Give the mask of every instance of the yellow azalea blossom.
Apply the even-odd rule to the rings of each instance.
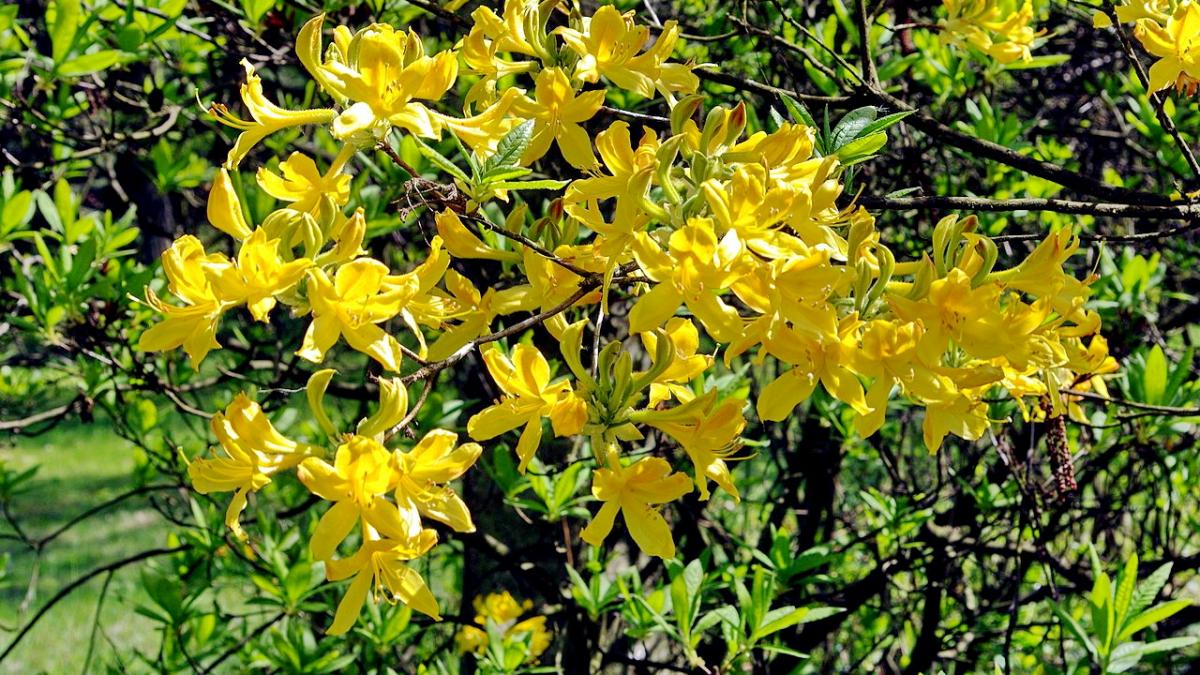
[[[234,169],[254,146],[268,135],[285,128],[302,125],[322,125],[335,118],[336,112],[330,109],[316,109],[293,111],[282,108],[268,100],[265,96],[260,76],[256,75],[255,68],[244,58],[242,62],[246,75],[246,81],[241,87],[241,97],[252,118],[248,121],[232,115],[224,105],[215,104],[208,110],[217,120],[226,125],[241,130],[233,148],[228,153],[224,167]]]
[[[306,455],[303,447],[281,435],[269,421],[258,404],[244,394],[239,394],[223,413],[218,412],[211,420],[211,427],[225,456],[197,459],[189,464],[188,471],[193,487],[202,494],[217,492],[236,491],[227,509],[225,523],[240,539],[245,537],[239,523],[239,517],[246,506],[248,493],[257,491],[269,483],[273,474],[296,466]]]
[[[1148,74],[1150,92],[1156,92],[1172,85],[1193,94],[1200,85],[1200,7],[1194,2],[1185,2],[1179,4],[1172,15],[1163,23],[1148,19],[1139,19],[1133,32],[1148,52],[1159,58],[1150,68]]]
[[[491,593],[484,597],[477,596],[473,602],[476,612],[475,623],[486,628],[489,624],[502,635],[502,641],[505,646],[528,640],[526,663],[534,662],[552,643],[552,634],[546,626],[546,616],[537,616],[517,621],[520,616],[533,607],[533,603],[527,600],[523,603],[518,602],[507,590],[499,593]],[[489,643],[489,632],[474,626],[463,626],[456,635],[455,640],[460,653],[469,653],[483,654]]]
[[[977,440],[985,433],[988,427],[987,405],[977,399],[959,392],[948,391],[946,398],[939,400],[925,401],[925,412],[923,424],[923,439],[928,450],[933,453],[939,450],[946,435],[953,434],[967,440]]]
[[[736,309],[723,301],[719,296],[749,270],[744,257],[744,248],[735,231],[729,231],[718,241],[710,219],[693,218],[684,226],[671,233],[666,253],[648,234],[640,232],[635,235],[633,252],[644,273],[657,284],[635,304],[629,315],[630,331],[638,333],[650,331],[662,325],[683,303],[696,316],[709,334],[719,341],[728,342],[738,338],[743,331],[743,322]]]
[[[416,278],[406,278],[405,282],[385,287],[388,269],[383,263],[369,258],[361,258],[339,267],[332,281],[321,269],[311,269],[308,294],[312,309],[313,319],[305,335],[302,348],[297,352],[302,358],[318,363],[322,361],[326,352],[342,337],[354,349],[370,356],[390,371],[399,371],[403,351],[396,339],[377,324],[396,316],[418,289]]]
[[[538,66],[534,61],[512,62],[499,57],[502,52],[536,56],[536,52],[525,36],[525,16],[529,13],[538,11],[537,5],[526,0],[505,0],[503,20],[491,8],[484,6],[477,8],[472,14],[474,25],[468,34],[458,45],[464,61],[470,70],[482,76],[470,89],[464,99],[465,106],[492,100],[498,79],[502,77],[532,70]]]
[[[1118,23],[1133,23],[1141,19],[1150,19],[1163,24],[1171,14],[1172,0],[1126,0],[1114,8]],[[1106,12],[1098,10],[1093,15],[1093,28],[1105,28],[1112,26],[1112,19]]]
[[[435,215],[435,224],[447,252],[455,258],[472,259],[483,259],[512,262],[518,261],[522,257],[517,251],[500,250],[487,245],[473,232],[464,225],[458,213],[448,208]]]
[[[353,145],[346,145],[331,164],[323,176],[312,159],[300,152],[295,152],[279,164],[280,174],[275,173],[264,167],[258,170],[255,178],[263,190],[276,199],[290,203],[293,210],[317,214],[322,197],[328,197],[335,206],[343,206],[348,202],[351,177],[341,171],[354,151]]]
[[[736,500],[740,498],[727,464],[741,447],[740,435],[746,424],[742,411],[745,404],[743,400],[731,398],[717,403],[717,391],[713,390],[675,408],[659,411],[642,411],[635,416],[636,420],[657,428],[676,440],[695,465],[694,479],[702,500],[709,499],[708,480],[713,480]]]
[[[523,257],[531,295],[539,300],[541,311],[548,311],[566,301],[579,291],[582,278],[574,272],[526,247]],[[603,273],[608,269],[608,260],[597,256],[595,247],[561,245],[552,252],[558,259],[572,264],[576,267],[590,272]],[[568,324],[565,317],[560,313],[550,318],[543,325],[557,339]],[[584,295],[576,301],[575,306],[581,307],[600,302],[603,292],[598,289]]]
[[[535,347],[519,344],[512,349],[511,358],[493,345],[484,351],[483,357],[491,376],[507,397],[475,415],[468,422],[468,432],[474,440],[487,440],[524,425],[516,450],[520,461],[519,470],[523,474],[542,440],[542,417],[550,417],[553,429],[557,436],[572,435],[580,431],[587,418],[579,419],[576,397],[568,380],[550,384],[550,367],[544,356]]]
[[[692,92],[698,87],[698,79],[685,65],[664,63],[673,50],[680,32],[675,21],[666,21],[653,46],[645,52],[641,51],[649,39],[649,27],[635,25],[632,11],[622,14],[612,5],[604,5],[592,17],[583,19],[582,29],[562,28],[556,30],[566,45],[580,56],[574,76],[586,82],[596,83],[601,75],[618,86],[648,98],[653,96],[656,88],[666,93],[677,91]]]
[[[242,240],[250,236],[252,231],[243,214],[241,202],[233,186],[229,171],[222,167],[218,172],[211,188],[207,202],[207,218],[213,226],[237,240]]]
[[[353,140],[369,146],[383,137],[394,124],[419,136],[435,138],[440,135],[441,123],[420,100],[439,100],[455,82],[459,62],[453,52],[445,51],[431,57],[425,55],[421,39],[414,33],[400,31],[387,24],[372,24],[351,36],[341,28],[323,59],[320,33],[324,18],[323,13],[306,22],[297,41],[297,52],[303,65],[326,91],[348,106],[334,121],[331,132],[340,140]]]
[[[497,316],[509,314],[519,311],[527,311],[535,307],[538,300],[531,292],[531,287],[527,285],[516,286],[504,289],[489,288],[482,294],[463,276],[456,271],[450,269],[445,276],[445,285],[451,296],[454,316],[460,319],[459,323],[446,329],[434,344],[429,347],[428,358],[435,360],[444,359],[467,345],[473,340],[488,333],[491,324]]]
[[[631,138],[628,124],[623,121],[617,121],[596,136],[596,147],[609,173],[574,181],[568,187],[563,199],[568,204],[592,200],[600,200],[617,197],[617,210],[628,216],[644,208],[648,191],[653,180],[654,171],[658,167],[657,152],[660,146],[659,140],[652,130],[646,128],[637,146],[631,148]]]
[[[328,631],[329,635],[340,635],[349,631],[357,619],[372,587],[376,601],[400,602],[436,620],[441,619],[437,601],[419,573],[404,563],[420,557],[429,551],[437,541],[436,532],[426,529],[414,538],[401,540],[381,539],[368,539],[354,555],[348,558],[326,561],[327,578],[333,581],[354,577],[337,608],[333,622]]]
[[[608,467],[597,469],[594,475],[592,492],[603,504],[593,519],[581,534],[583,540],[594,546],[601,546],[612,529],[618,512],[622,514],[628,531],[641,550],[648,555],[672,559],[675,555],[675,547],[670,528],[655,506],[676,500],[692,490],[691,480],[683,473],[671,473],[671,465],[660,457],[645,457],[625,468],[612,453],[608,460]]]
[[[218,296],[210,281],[211,271],[230,268],[233,264],[224,256],[219,254],[207,255],[200,241],[192,236],[186,235],[176,240],[162,255],[163,268],[168,280],[168,290],[186,304],[182,306],[171,305],[162,301],[152,289],[146,287],[146,303],[165,316],[163,320],[143,333],[137,348],[144,351],[168,351],[182,346],[190,358],[194,369],[210,351],[221,347],[216,339],[216,329],[221,316],[228,304],[236,302],[238,298],[224,298]]]
[[[1033,8],[1031,0],[1026,0],[1018,7],[1014,6],[1018,0],[942,0],[948,17],[938,21],[942,29],[940,37],[943,43],[964,47],[969,45],[987,54],[1002,64],[1032,60],[1031,49],[1034,42],[1045,31],[1036,31],[1029,25],[1033,18]]]
[[[713,357],[696,353],[699,347],[699,334],[694,324],[687,318],[675,317],[666,322],[665,331],[673,346],[674,360],[651,384],[648,406],[652,408],[664,401],[669,400],[673,397],[685,403],[693,399],[695,395],[691,388],[685,385],[707,370],[713,364]],[[656,353],[658,336],[653,332],[644,332],[639,335],[648,354]]]
[[[476,443],[457,444],[458,435],[452,432],[436,429],[429,432],[408,452],[395,451],[396,485],[394,495],[402,519],[406,524],[419,523],[419,514],[441,522],[460,532],[473,532],[475,528],[468,508],[458,495],[446,484],[462,475],[480,456],[482,448]],[[416,535],[410,524],[410,533]]]
[[[513,113],[526,118],[535,120],[531,141],[522,159],[522,164],[530,164],[546,154],[552,142],[557,144],[564,158],[575,167],[586,170],[592,169],[597,164],[589,134],[579,125],[594,116],[604,102],[605,90],[588,91],[576,96],[575,89],[566,75],[559,68],[547,68],[537,75],[534,100],[525,99],[514,106]]]
[[[269,313],[276,303],[276,296],[298,283],[312,264],[308,258],[301,258],[285,263],[279,251],[279,239],[268,239],[265,231],[260,228],[243,241],[240,247],[236,266],[219,266],[211,272],[212,283],[219,295],[244,301],[252,315],[258,321],[267,321]]]
[[[393,488],[396,478],[392,455],[378,440],[353,434],[336,449],[334,465],[313,456],[307,459],[299,466],[298,477],[310,491],[334,505],[321,517],[309,546],[315,559],[329,561],[357,523],[362,522],[364,531],[371,530],[391,539],[406,541],[412,536],[396,505],[386,499],[386,493]]]

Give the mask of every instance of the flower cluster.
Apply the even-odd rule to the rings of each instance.
[[[523,644],[527,662],[534,662],[549,646],[552,640],[552,634],[546,625],[548,619],[544,616],[536,616],[524,619],[519,618],[533,607],[532,601],[519,602],[507,590],[474,598],[473,603],[476,614],[474,621],[479,627],[467,625],[461,627],[455,637],[459,652],[481,654],[488,650],[494,639],[506,650],[510,645]]]
[[[242,131],[210,193],[208,220],[237,243],[236,261],[184,236],[162,257],[174,305],[147,290],[147,303],[164,315],[140,340],[143,350],[186,349],[195,367],[216,347],[220,318],[243,303],[260,322],[280,303],[309,322],[297,355],[322,364],[341,342],[381,367],[378,408],[349,432],[334,425],[323,401],[335,371],[319,370],[308,379],[308,401],[328,443],[297,443],[279,434],[251,398],[242,394],[213,423],[222,454],[191,462],[190,475],[201,492],[235,491],[226,521],[235,532],[248,496],[287,469],[328,506],[310,541],[332,580],[351,579],[330,632],[348,631],[370,590],[437,618],[437,604],[421,577],[405,563],[426,554],[438,539],[428,520],[463,533],[474,529],[468,508],[449,486],[479,458],[481,447],[435,428],[409,449],[390,448],[391,440],[414,423],[406,386],[433,379],[477,348],[501,397],[469,419],[466,430],[475,442],[501,439],[520,429],[514,445],[522,472],[536,459],[548,417],[554,437],[575,437],[596,461],[591,492],[601,505],[581,538],[599,547],[621,517],[633,541],[648,555],[674,557],[674,540],[661,508],[691,492],[710,499],[712,485],[739,499],[731,465],[741,454],[748,401],[704,381],[717,364],[747,360],[766,382],[753,405],[761,421],[782,421],[819,386],[853,411],[861,435],[879,430],[892,399],[924,406],[925,442],[935,452],[948,434],[977,440],[990,425],[988,400],[1006,393],[1031,417],[1072,413],[1062,390],[1104,386],[1099,376],[1113,370],[1095,314],[1085,308],[1089,286],[1062,270],[1078,243],[1068,231],[1052,232],[1023,263],[997,270],[998,249],[969,219],[946,218],[935,228],[931,252],[917,260],[899,262],[882,242],[871,215],[843,198],[839,158],[818,153],[814,129],[793,122],[749,133],[746,106],[704,108],[691,65],[670,61],[679,30],[669,21],[656,36],[610,6],[550,30],[552,3],[508,0],[502,16],[481,7],[467,36],[454,49],[427,56],[420,36],[378,23],[354,33],[341,26],[323,47],[323,16],[307,22],[297,40],[299,59],[334,107],[296,112],[271,104],[251,66],[241,95],[253,122],[214,105],[214,116]],[[367,228],[362,208],[348,215],[350,165],[357,152],[389,143],[397,135],[457,139],[474,178],[424,144],[469,200],[430,207],[437,232],[422,263],[401,273],[363,251]],[[325,170],[299,152],[256,177],[264,192],[288,204],[257,223],[246,222],[233,174],[255,144],[276,130],[298,125],[318,125],[342,148]],[[671,114],[658,131],[612,120],[593,137],[583,126],[601,111],[609,88],[661,99]],[[1026,21],[995,23],[988,5],[951,13],[1003,55],[1028,56]],[[494,215],[515,191],[561,189],[534,228],[522,203],[498,223]],[[513,284],[481,288],[451,266],[452,259],[472,259],[512,276]],[[530,164],[558,159],[575,180],[522,182]],[[556,378],[550,362],[531,339],[523,339],[528,328],[557,346],[567,371]],[[462,75],[466,88],[461,117],[437,109]],[[615,304],[627,310],[627,327],[604,328]],[[690,475],[672,462],[676,451],[690,463]],[[541,624],[521,629],[541,636]]]
[[[1026,0],[1018,6],[1016,0],[942,0],[947,16],[938,22],[942,30],[940,37],[943,43],[962,48],[972,47],[985,54],[1002,64],[1031,61],[1034,44],[1046,31],[1037,31],[1030,25],[1034,17],[1033,0]]]
[[[1173,86],[1178,90],[1193,95],[1200,87],[1200,6],[1192,0],[1169,2],[1165,0],[1125,0],[1113,9],[1117,22],[1135,24],[1133,34],[1147,51],[1157,59],[1148,71],[1149,89],[1154,92]],[[1098,10],[1093,17],[1094,27],[1101,28],[1111,26],[1113,17]]]

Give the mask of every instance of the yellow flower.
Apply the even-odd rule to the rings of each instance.
[[[307,21],[297,41],[297,52],[302,63],[324,89],[341,102],[349,104],[334,120],[332,132],[340,141],[353,139],[365,145],[372,144],[385,135],[393,124],[420,136],[434,138],[440,135],[441,124],[426,106],[417,100],[439,100],[453,84],[457,76],[458,60],[452,51],[444,51],[432,57],[426,56],[420,38],[412,31],[399,31],[387,24],[372,24],[351,36],[341,27],[323,60],[320,33],[324,18],[323,14]]]
[[[257,171],[256,180],[265,192],[279,200],[291,203],[290,209],[316,214],[319,210],[322,197],[328,197],[335,206],[343,206],[348,202],[351,177],[340,172],[354,151],[353,145],[346,145],[323,176],[312,159],[300,152],[295,152],[279,164],[280,175],[264,167]]]
[[[269,483],[272,475],[297,465],[306,455],[302,446],[282,436],[267,419],[260,406],[244,394],[239,394],[223,413],[218,412],[211,420],[211,427],[219,442],[225,456],[197,459],[189,464],[188,472],[195,489],[202,494],[217,492],[236,491],[227,510],[225,520],[227,526],[241,539],[245,536],[239,524],[239,516],[246,506],[248,493],[256,491]]]
[[[1014,5],[1014,0],[942,0],[948,16],[938,22],[942,29],[940,37],[943,43],[963,47],[969,45],[987,54],[1002,64],[1030,60],[1032,43],[1045,32],[1035,31],[1029,24],[1033,18],[1033,8],[1031,0],[1025,0],[1018,10]]]
[[[446,251],[456,258],[471,259],[484,259],[514,262],[522,258],[517,251],[500,250],[487,245],[477,236],[463,224],[458,214],[449,208],[435,215],[435,223],[437,230],[443,241]]]
[[[228,154],[225,166],[230,169],[236,168],[253,146],[272,133],[293,126],[313,124],[320,125],[334,119],[335,111],[328,109],[316,109],[293,111],[279,107],[265,97],[260,77],[255,72],[255,68],[244,58],[242,64],[246,73],[246,81],[241,87],[241,97],[253,120],[247,121],[231,114],[224,105],[215,104],[208,110],[219,122],[242,131]]]
[[[351,348],[368,355],[391,371],[399,371],[403,351],[396,339],[377,325],[397,315],[406,303],[418,290],[416,279],[409,277],[394,285],[385,284],[389,270],[382,262],[368,258],[361,258],[339,267],[333,280],[321,269],[310,269],[309,300],[312,306],[313,320],[305,335],[302,348],[297,352],[302,358],[319,363],[340,337],[344,337]]]
[[[582,31],[566,27],[556,30],[566,45],[580,56],[574,75],[578,79],[593,83],[603,76],[618,86],[647,98],[653,97],[656,87],[666,92],[677,91],[694,91],[698,85],[698,79],[688,68],[679,64],[665,64],[679,36],[679,30],[674,20],[666,22],[652,47],[644,52],[640,52],[649,39],[649,28],[635,25],[632,11],[622,14],[612,5],[604,5],[592,17],[583,19]]]
[[[221,296],[246,302],[249,310],[256,320],[265,322],[276,303],[276,295],[295,285],[312,265],[310,259],[302,258],[285,263],[279,252],[279,239],[267,239],[267,233],[260,228],[243,241],[240,247],[236,266],[218,266],[211,271],[211,279],[213,286]]]
[[[577,97],[568,77],[559,68],[548,68],[539,73],[536,79],[535,99],[520,101],[514,106],[514,114],[535,120],[531,142],[522,159],[523,164],[532,163],[546,154],[552,142],[556,142],[564,158],[575,167],[586,170],[591,169],[597,164],[589,135],[580,125],[594,116],[604,102],[605,90],[586,91]]]
[[[978,440],[988,428],[987,406],[975,398],[949,388],[944,399],[924,402],[926,407],[923,425],[923,439],[929,452],[934,453],[939,449],[945,436],[951,433],[967,440]]]
[[[1119,23],[1132,23],[1142,19],[1150,19],[1163,24],[1171,14],[1171,0],[1127,0],[1114,8]],[[1093,15],[1093,28],[1105,28],[1112,25],[1111,17],[1103,11],[1096,11]]]
[[[321,518],[310,542],[310,547],[315,560],[328,560],[332,558],[339,544],[346,538],[357,523],[362,520],[364,532],[374,531],[391,540],[406,541],[412,536],[409,524],[402,521],[401,514],[395,505],[386,499],[385,494],[394,486],[396,477],[391,454],[376,439],[354,435],[337,448],[333,466],[320,458],[310,457],[299,466],[298,477],[310,491],[333,505]]]
[[[476,338],[488,333],[490,325],[497,316],[531,309],[537,306],[538,298],[532,294],[530,285],[523,285],[502,289],[489,288],[482,295],[465,277],[452,269],[445,274],[445,285],[451,296],[449,305],[454,307],[448,314],[461,319],[460,323],[448,328],[429,349],[428,356],[431,360],[441,360],[456,352]]]
[[[482,448],[476,443],[457,444],[457,433],[436,429],[426,434],[419,443],[408,452],[397,451],[395,455],[396,475],[395,499],[401,513],[401,519],[406,522],[419,522],[418,513],[443,523],[460,532],[473,532],[475,528],[468,508],[459,496],[445,484],[462,475],[480,456]]]
[[[656,427],[676,440],[683,448],[695,466],[695,481],[702,500],[709,499],[708,479],[712,480],[737,500],[741,498],[726,464],[741,447],[740,435],[746,424],[742,411],[745,401],[730,398],[718,404],[716,391],[712,390],[675,408],[659,411],[640,411],[634,415],[634,420]]]
[[[213,226],[237,240],[243,240],[251,234],[251,229],[244,216],[240,199],[234,189],[229,171],[223,166],[219,171],[211,187],[207,203],[207,218]]]
[[[475,623],[486,627],[491,623],[491,629],[500,632],[505,647],[528,639],[526,663],[534,662],[552,643],[552,634],[546,627],[546,616],[531,617],[521,621],[515,621],[525,612],[532,608],[533,603],[527,600],[523,603],[519,602],[507,591],[497,593],[491,593],[484,597],[477,596],[473,602],[476,612]],[[456,643],[460,652],[482,654],[489,644],[489,634],[484,630],[471,626],[463,626],[456,635]]]
[[[684,404],[696,396],[691,388],[683,385],[689,383],[711,366],[714,360],[711,356],[695,354],[699,347],[699,335],[695,326],[688,318],[674,317],[666,323],[665,330],[673,346],[674,360],[651,384],[648,406],[652,408],[662,402],[674,397]],[[655,354],[658,338],[654,332],[643,332],[640,336],[647,353]]]
[[[167,277],[169,290],[186,304],[182,306],[169,305],[161,300],[150,287],[146,288],[146,303],[165,316],[163,320],[143,333],[137,348],[144,351],[168,351],[182,346],[190,357],[193,368],[197,367],[210,350],[220,348],[216,338],[217,325],[225,308],[237,299],[219,297],[210,282],[211,270],[220,270],[232,267],[232,263],[221,254],[206,255],[201,242],[190,234],[176,240],[162,255],[163,267]]]
[[[596,136],[596,147],[610,175],[600,175],[571,182],[564,196],[564,203],[571,204],[591,200],[600,200],[617,197],[617,211],[629,215],[643,209],[658,162],[657,153],[660,146],[659,140],[652,130],[646,128],[636,148],[631,146],[631,138],[628,124],[623,121],[617,121]]]
[[[684,226],[671,233],[667,253],[645,232],[635,234],[634,255],[645,274],[658,283],[634,305],[629,317],[629,331],[637,333],[650,331],[662,325],[683,303],[699,319],[709,334],[719,341],[728,342],[737,339],[742,333],[743,323],[736,309],[724,302],[719,296],[749,270],[743,258],[744,248],[736,233],[730,230],[719,242],[714,232],[712,220],[694,217]]]
[[[334,621],[327,632],[332,635],[344,634],[353,626],[372,587],[377,601],[381,598],[390,603],[400,602],[437,620],[441,620],[437,601],[418,572],[404,564],[425,554],[436,542],[437,534],[429,529],[421,531],[419,536],[406,540],[370,539],[350,558],[326,561],[327,578],[334,581],[354,577],[336,611]]]
[[[644,457],[628,467],[621,466],[614,453],[609,455],[608,468],[597,469],[594,475],[593,495],[604,503],[597,514],[581,534],[583,540],[594,546],[600,546],[611,531],[618,513],[622,514],[630,534],[641,550],[648,555],[664,558],[674,558],[675,547],[670,528],[662,516],[654,506],[673,501],[692,490],[691,480],[683,473],[671,473],[671,466],[664,459],[656,457]]]
[[[487,440],[524,425],[516,450],[520,461],[519,470],[523,473],[538,447],[542,437],[542,417],[550,417],[555,434],[559,437],[578,433],[582,427],[571,385],[567,380],[551,384],[549,365],[544,356],[534,347],[518,344],[512,350],[512,360],[494,345],[484,351],[483,357],[489,371],[506,398],[473,416],[468,422],[468,432],[474,440]]]
[[[1149,53],[1160,58],[1151,67],[1148,74],[1150,91],[1155,92],[1174,84],[1179,88],[1194,92],[1200,84],[1200,6],[1193,2],[1180,3],[1172,15],[1162,24],[1150,19],[1139,19],[1133,32]]]

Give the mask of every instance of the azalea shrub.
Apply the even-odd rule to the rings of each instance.
[[[0,463],[0,499],[14,556],[34,557],[26,598],[37,597],[37,562],[58,535],[126,500],[143,500],[171,526],[163,545],[99,565],[38,604],[22,601],[0,660],[21,658],[21,642],[71,589],[136,566],[141,574],[123,597],[156,631],[155,648],[94,647],[105,622],[98,603],[83,669],[448,672],[1180,672],[1199,654],[1192,602],[1198,556],[1192,324],[1198,70],[1188,41],[1200,35],[1200,11],[1190,0],[1097,7],[985,0],[916,7],[902,3],[598,4],[555,0],[306,6],[102,3],[90,14],[75,0],[57,0],[38,12],[21,5],[0,13],[0,90],[14,130],[1,192],[0,248],[6,255],[2,429],[27,436],[82,422],[104,425],[136,449],[129,490],[44,535],[21,526],[37,474]]]

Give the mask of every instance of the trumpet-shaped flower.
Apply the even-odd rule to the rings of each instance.
[[[448,50],[432,57],[426,56],[420,39],[413,31],[402,32],[386,24],[372,24],[351,36],[341,28],[323,60],[320,32],[324,19],[323,13],[305,23],[297,42],[297,51],[302,63],[327,92],[349,105],[334,121],[332,132],[340,140],[356,139],[368,145],[383,137],[393,124],[418,135],[431,138],[439,136],[441,125],[421,100],[438,100],[455,82],[458,64],[456,55]]]
[[[542,437],[542,417],[550,417],[555,434],[561,436],[579,433],[585,420],[579,418],[576,398],[569,381],[561,381],[551,384],[549,364],[538,349],[519,343],[512,350],[511,359],[494,346],[484,352],[483,358],[495,382],[506,395],[504,399],[473,416],[468,422],[468,432],[474,440],[487,440],[524,425],[516,450],[520,461],[519,470],[523,473],[537,450]]]
[[[658,283],[645,295],[640,298],[630,312],[630,331],[639,333],[653,330],[663,324],[683,303],[698,318],[710,335],[722,342],[732,341],[741,335],[743,323],[736,309],[724,302],[719,296],[749,270],[744,257],[744,248],[736,233],[730,230],[718,242],[711,220],[694,218],[670,235],[667,253],[646,233],[636,233],[634,243],[634,256],[647,276]]]
[[[236,491],[227,509],[225,523],[240,538],[245,536],[239,524],[239,517],[246,506],[248,493],[256,491],[269,483],[273,474],[294,467],[307,456],[302,446],[282,436],[269,421],[258,404],[243,394],[239,394],[223,413],[218,413],[211,419],[211,427],[218,440],[224,455],[193,460],[187,468],[194,488],[201,493]]]
[[[576,96],[575,89],[565,74],[559,68],[547,68],[537,75],[535,99],[518,101],[513,110],[517,115],[535,120],[531,142],[522,159],[522,163],[529,164],[544,156],[552,143],[556,143],[564,158],[575,167],[586,170],[591,169],[597,165],[590,138],[580,124],[592,118],[604,102],[605,90],[588,91]]]
[[[163,254],[162,261],[167,278],[169,291],[187,304],[183,306],[170,305],[162,301],[152,289],[146,288],[146,303],[165,316],[163,320],[143,333],[137,347],[144,351],[166,351],[182,346],[190,357],[193,367],[197,367],[210,350],[220,348],[216,338],[216,329],[221,316],[228,305],[237,302],[238,298],[220,297],[210,281],[213,271],[221,272],[232,267],[232,263],[222,254],[207,255],[200,241],[192,236],[186,235],[176,240]]]
[[[510,644],[528,639],[526,663],[534,662],[551,644],[553,634],[546,628],[547,616],[536,616],[517,621],[522,614],[533,607],[532,601],[518,602],[507,590],[499,593],[490,593],[486,597],[478,596],[472,601],[476,612],[475,623],[500,633],[502,642],[506,647]],[[473,626],[463,626],[454,638],[461,653],[483,653],[489,645],[489,631]]]
[[[575,72],[575,78],[594,83],[602,76],[618,86],[648,98],[653,96],[656,88],[665,91],[694,91],[698,85],[698,80],[688,67],[664,63],[673,50],[679,35],[679,30],[675,21],[667,21],[652,47],[642,53],[649,37],[649,29],[634,22],[633,11],[622,14],[612,5],[604,5],[592,17],[583,19],[582,29],[561,28],[557,31],[566,45],[580,56]]]
[[[665,331],[673,347],[674,357],[671,363],[651,384],[648,404],[651,408],[674,397],[685,404],[696,396],[690,387],[685,386],[710,367],[713,362],[713,357],[696,353],[699,347],[699,334],[695,326],[688,318],[674,317],[666,322]],[[657,346],[658,338],[655,332],[643,332],[640,336],[647,353],[655,354]]]
[[[656,457],[646,457],[625,468],[613,455],[609,457],[608,468],[596,469],[593,481],[593,494],[603,504],[591,522],[581,533],[583,540],[594,546],[600,546],[612,530],[617,514],[621,512],[630,534],[641,550],[648,555],[664,558],[674,558],[675,547],[670,528],[655,506],[676,500],[693,489],[691,482],[685,474],[671,472],[671,466],[666,460]]]
[[[302,348],[297,352],[302,358],[319,363],[341,336],[354,349],[370,356],[391,371],[399,371],[403,351],[396,339],[377,325],[397,315],[418,290],[417,279],[409,277],[401,283],[385,285],[389,270],[383,263],[369,258],[361,258],[339,267],[332,281],[321,269],[310,270],[309,299],[312,306],[313,320],[305,335]]]
[[[357,523],[362,522],[364,532],[372,530],[387,538],[405,542],[412,536],[396,505],[386,499],[386,493],[393,488],[397,477],[391,453],[375,439],[355,434],[336,449],[334,465],[312,456],[301,464],[297,474],[309,491],[334,504],[321,518],[310,542],[310,548],[315,559],[328,560],[332,558],[339,544],[346,538]]]
[[[241,87],[241,97],[252,118],[250,122],[231,114],[223,104],[213,104],[209,111],[217,120],[226,125],[241,130],[233,148],[229,151],[225,165],[229,169],[236,168],[240,162],[257,143],[267,136],[282,129],[302,125],[318,125],[327,123],[335,117],[335,111],[328,109],[316,109],[293,111],[282,108],[268,100],[265,96],[260,76],[256,75],[255,68],[244,58],[242,62],[246,75],[246,81]]]
[[[727,464],[741,447],[740,435],[746,424],[742,411],[745,401],[738,399],[728,399],[718,404],[715,389],[675,408],[659,411],[640,411],[634,419],[659,429],[676,440],[696,466],[694,479],[702,500],[709,499],[708,480],[713,480],[736,500],[740,498]]]
[[[480,457],[481,449],[477,443],[457,444],[458,435],[452,432],[436,429],[429,432],[408,452],[396,451],[395,456],[396,484],[394,495],[404,523],[419,522],[419,514],[441,522],[460,532],[473,532],[475,528],[468,508],[459,496],[446,484],[462,475]]]
[[[326,561],[327,578],[334,581],[354,577],[336,610],[334,620],[328,631],[332,636],[346,633],[355,623],[369,592],[373,588],[376,601],[382,600],[392,603],[400,602],[437,620],[441,618],[436,599],[418,572],[405,564],[427,553],[437,541],[436,532],[427,529],[411,539],[368,539],[356,553],[349,558]]]
[[[265,231],[260,228],[243,241],[240,247],[236,266],[220,266],[213,269],[211,276],[213,286],[221,296],[245,301],[250,312],[257,321],[267,321],[269,313],[276,303],[275,296],[298,283],[312,264],[308,258],[302,258],[286,262],[279,253],[279,239],[268,239]]]
[[[1142,19],[1137,22],[1134,33],[1149,53],[1160,58],[1150,68],[1148,74],[1150,92],[1158,91],[1174,84],[1179,88],[1194,92],[1200,85],[1200,6],[1193,2],[1185,2],[1179,4],[1172,15],[1163,23],[1148,19]]]
[[[264,167],[257,170],[256,179],[263,190],[277,199],[291,203],[291,209],[315,214],[319,210],[322,197],[327,197],[335,206],[343,206],[348,202],[351,177],[341,171],[354,151],[353,145],[346,145],[331,164],[326,173],[322,176],[314,160],[300,152],[295,152],[279,164],[280,173],[275,173]]]

